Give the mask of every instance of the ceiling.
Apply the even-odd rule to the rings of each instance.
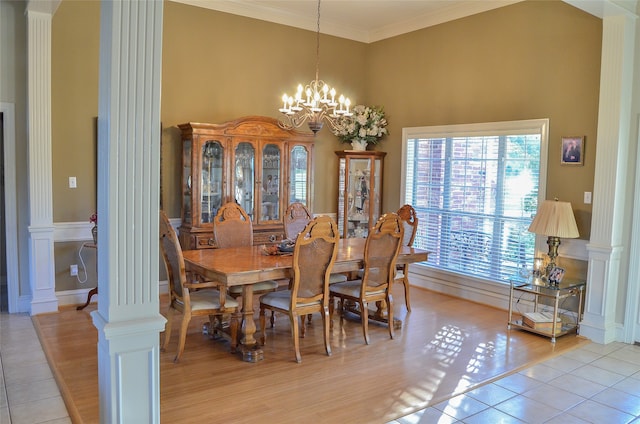
[[[523,0],[325,0],[321,2],[320,29],[322,33],[367,43],[373,42],[467,16],[516,3]],[[177,2],[300,28],[315,31],[317,27],[317,1],[313,0],[172,0]]]

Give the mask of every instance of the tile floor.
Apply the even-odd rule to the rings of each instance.
[[[557,357],[410,415],[395,420],[391,424],[436,423],[440,424],[451,423],[564,423],[605,423],[609,424],[628,423],[640,424],[640,346],[617,343],[602,345],[594,343]],[[72,423],[36,335],[29,315],[0,313],[0,424]]]
[[[32,424],[41,423],[54,424],[71,423],[68,413],[35,331],[31,318],[28,314],[14,314],[0,313],[0,424]]]
[[[576,424],[581,423],[610,424],[629,423],[640,424],[640,346],[617,343],[602,345],[593,343],[559,356],[415,413],[396,420],[392,424],[436,423],[440,424],[457,423],[473,424],[480,423],[549,423]]]

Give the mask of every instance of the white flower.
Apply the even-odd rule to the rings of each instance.
[[[377,144],[383,136],[388,134],[386,127],[388,125],[382,107],[367,107],[363,105],[357,105],[352,108],[353,115],[350,117],[342,117],[337,120],[336,128],[332,131],[342,142],[349,143],[356,139],[361,140],[365,140],[369,143],[373,144]]]

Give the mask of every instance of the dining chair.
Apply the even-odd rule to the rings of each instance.
[[[289,205],[286,210],[284,216],[284,230],[285,238],[291,240],[295,240],[297,236],[313,218],[313,217],[307,207],[303,203],[295,202]]]
[[[400,218],[404,228],[404,234],[402,242],[402,246],[412,246],[417,232],[418,224],[418,218],[415,209],[410,204],[405,204],[396,212]],[[404,264],[402,265],[397,265],[396,270],[395,282],[403,284],[404,288],[405,302],[407,311],[411,312],[410,301],[410,291],[408,275],[408,264]]]
[[[305,205],[299,202],[294,202],[289,205],[286,210],[284,216],[284,222],[285,238],[291,240],[295,240],[297,236],[313,218],[313,216]],[[339,282],[347,281],[347,276],[339,273],[331,274],[330,283],[331,284]]]
[[[253,246],[253,227],[251,219],[247,213],[241,206],[234,202],[228,202],[221,207],[215,217],[213,223],[213,230],[215,242],[218,248],[249,246]],[[278,281],[270,280],[253,283],[253,290],[256,295],[262,294],[278,289]],[[242,295],[242,285],[228,287],[228,294],[236,299]]]
[[[300,233],[294,248],[292,262],[293,279],[290,289],[273,292],[260,297],[260,324],[261,332],[260,341],[263,346],[266,341],[266,321],[265,314],[266,310],[284,313],[289,316],[292,332],[296,362],[301,363],[299,338],[305,336],[305,329],[304,320],[305,316],[319,311],[322,316],[325,348],[327,356],[331,355],[329,336],[329,328],[330,324],[328,298],[329,294],[329,280],[332,268],[336,258],[339,235],[336,224],[330,217],[320,216],[309,222]]]
[[[388,324],[390,339],[394,338],[392,287],[395,277],[397,256],[400,250],[404,234],[404,228],[400,218],[396,213],[387,213],[378,220],[366,239],[364,251],[364,266],[362,278],[345,282],[330,285],[330,307],[333,308],[334,298],[339,298],[339,311],[341,318],[341,325],[344,318],[345,306],[345,300],[357,306],[361,319],[363,332],[366,344],[370,344],[368,329],[369,311],[369,303],[376,302],[386,308],[386,320]]]
[[[160,248],[165,265],[170,289],[170,302],[168,311],[162,351],[166,351],[171,338],[172,328],[176,313],[182,313],[177,353],[173,362],[178,362],[183,354],[188,326],[193,316],[208,316],[210,327],[214,333],[222,330],[223,315],[231,315],[229,326],[232,344],[237,338],[238,321],[236,315],[240,306],[237,301],[231,297],[227,296],[225,290],[220,288],[217,282],[201,282],[188,280],[181,248],[177,235],[164,212],[160,210],[159,234]]]

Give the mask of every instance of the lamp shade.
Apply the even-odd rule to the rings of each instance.
[[[578,238],[579,234],[570,202],[563,202],[555,200],[545,200],[539,206],[538,211],[528,229],[528,231],[536,234],[562,238]]]

